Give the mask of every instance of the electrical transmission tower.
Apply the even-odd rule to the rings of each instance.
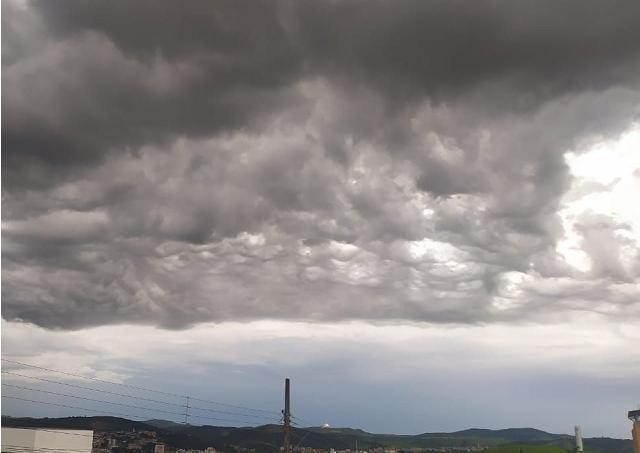
[[[285,398],[283,414],[284,432],[284,443],[283,445],[284,453],[291,453],[290,444],[290,416],[291,418],[290,409],[290,379],[286,377],[285,382]]]

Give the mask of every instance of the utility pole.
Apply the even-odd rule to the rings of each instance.
[[[284,453],[291,453],[290,446],[290,386],[290,382],[289,378],[285,378],[285,403],[283,412],[284,432]]]

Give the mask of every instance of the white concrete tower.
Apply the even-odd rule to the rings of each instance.
[[[580,453],[583,452],[583,448],[582,433],[580,425],[575,425],[575,430],[576,451],[576,452]]]

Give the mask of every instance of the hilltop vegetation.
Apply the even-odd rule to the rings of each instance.
[[[556,445],[542,445],[520,444],[511,444],[488,449],[483,453],[567,453],[567,449],[562,448]]]

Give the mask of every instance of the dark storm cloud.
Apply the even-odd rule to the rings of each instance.
[[[6,21],[23,20],[26,27],[38,19],[43,22],[39,35],[12,33],[12,28],[5,34],[9,49],[18,52],[32,40],[38,41],[28,53],[10,57],[3,76],[5,86],[3,143],[5,150],[5,173],[8,184],[24,182],[12,172],[34,164],[48,165],[48,172],[66,172],[68,166],[98,159],[112,149],[127,150],[149,142],[163,142],[181,135],[198,136],[212,134],[229,128],[248,127],[252,118],[286,101],[287,95],[281,91],[296,73],[298,62],[291,50],[273,10],[257,3],[252,8],[232,9],[230,5],[194,4],[192,9],[175,8],[180,6],[167,1],[164,6],[150,2],[136,5],[140,10],[132,10],[130,4],[82,2],[74,4],[41,2],[33,5],[37,18],[27,17],[30,13],[9,11]],[[147,17],[149,27],[139,20]]]
[[[380,89],[393,92],[405,99],[415,100],[417,91],[443,100],[461,93],[464,88],[497,79],[508,79],[501,88],[509,91],[517,88],[521,99],[510,101],[512,107],[523,107],[537,102],[531,96],[547,96],[568,91],[596,87],[601,88],[630,75],[611,69],[637,57],[640,34],[635,24],[640,8],[627,1],[605,4],[599,1],[558,3],[551,1],[517,3],[500,1],[437,1],[429,2],[297,2],[293,22],[306,54],[311,54],[316,64],[349,78],[356,74],[357,80],[374,80]]]
[[[95,159],[107,151],[171,139],[179,135],[200,136],[249,125],[255,115],[274,110],[290,101],[282,90],[305,75],[334,76],[350,85],[369,83],[390,98],[419,103],[425,95],[443,102],[478,84],[499,81],[499,89],[482,101],[484,107],[521,108],[539,104],[539,99],[570,91],[605,88],[614,82],[625,82],[637,67],[640,7],[634,2],[527,2],[519,5],[506,2],[276,2],[194,2],[187,5],[171,2],[74,2],[43,1],[31,3],[36,19],[10,5],[6,9],[5,41],[8,52],[5,65],[4,132],[6,182],[21,182],[12,172],[37,163],[58,164],[54,171],[79,161]],[[424,175],[429,179],[446,178],[446,169]],[[16,31],[15,21],[33,29],[31,33]]]
[[[565,232],[557,214],[562,196],[572,184],[563,153],[620,133],[639,117],[640,5],[635,2],[273,2],[44,2],[3,3],[3,240],[3,317],[63,328],[128,321],[180,327],[197,321],[273,317],[330,320],[351,318],[478,322],[509,319],[543,319],[557,294],[556,311],[591,308],[596,295],[631,311],[639,270],[613,224],[580,222],[575,226],[584,240],[584,252],[598,263],[589,274],[576,271],[555,250]],[[575,282],[588,282],[592,291],[587,296]]]

